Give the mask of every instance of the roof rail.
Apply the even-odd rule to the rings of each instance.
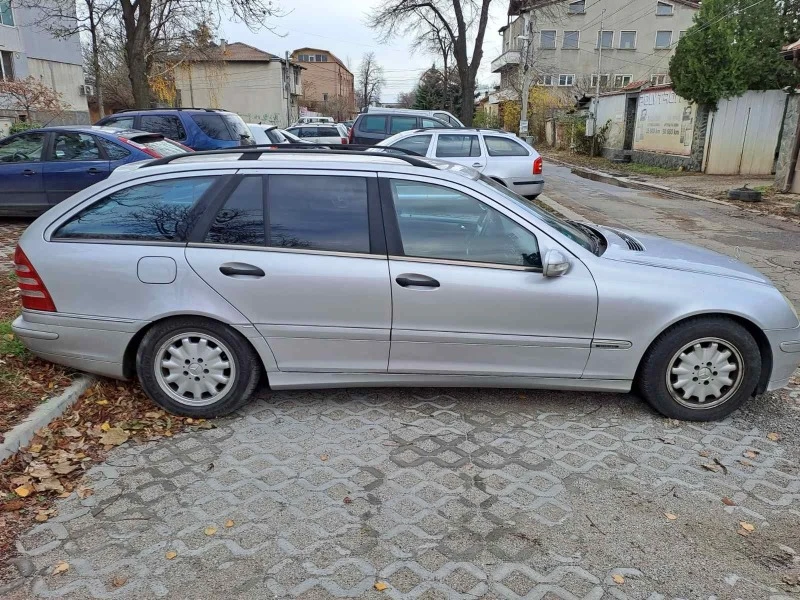
[[[424,161],[420,155],[405,149],[390,147],[353,144],[295,143],[291,144],[266,144],[193,152],[173,155],[153,160],[142,167],[158,166],[168,164],[177,159],[197,156],[230,154],[235,155],[241,155],[235,160],[246,161],[258,160],[264,154],[276,153],[287,154],[360,155],[365,157],[364,150],[383,151],[389,156],[403,161],[413,166],[425,168],[437,168],[428,162]]]
[[[222,108],[192,107],[161,107],[159,108],[133,108],[121,110],[114,114],[129,112],[152,111],[191,110],[197,110],[209,112],[215,112],[220,111],[229,112]]]
[[[512,133],[500,128],[472,127],[435,127],[433,128],[419,128],[412,130],[406,130],[415,133],[430,131],[433,130],[437,131],[446,130],[448,134],[457,135],[463,131],[492,131],[502,133]],[[407,133],[405,131],[398,133]]]

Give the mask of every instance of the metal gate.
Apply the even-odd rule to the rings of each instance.
[[[717,110],[710,114],[704,161],[704,171],[709,174],[771,175],[774,171],[774,165],[787,96],[781,89],[768,91],[749,91],[739,97],[720,101]]]

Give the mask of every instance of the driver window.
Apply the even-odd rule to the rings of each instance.
[[[532,233],[501,213],[474,198],[450,188],[425,183],[392,179],[391,188],[404,254],[410,257],[434,258],[537,268],[542,268],[536,237]]]
[[[44,133],[26,133],[6,140],[0,143],[0,162],[6,163],[23,162],[39,162],[42,157],[45,135]]]

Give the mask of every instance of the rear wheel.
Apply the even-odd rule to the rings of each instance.
[[[658,411],[666,416],[682,420],[709,421],[726,417],[738,408],[753,394],[761,374],[761,354],[757,343],[746,329],[731,319],[720,317],[701,317],[677,325],[664,332],[653,344],[643,360],[639,373],[639,385],[644,398]]]
[[[156,403],[170,412],[185,416],[210,418],[228,414],[246,403],[258,382],[260,371],[259,359],[247,341],[237,332],[224,325],[203,318],[178,318],[157,324],[144,336],[137,352],[137,373],[147,395]]]

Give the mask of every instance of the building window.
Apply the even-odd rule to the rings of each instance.
[[[672,30],[661,30],[656,33],[655,49],[667,49],[671,46],[672,38]]]
[[[541,85],[547,86],[551,86],[554,85],[553,79],[553,75],[543,75],[541,79]]]
[[[656,16],[671,16],[674,10],[673,5],[663,2],[659,1],[657,3],[657,7]]]
[[[585,0],[578,0],[570,3],[568,9],[569,14],[585,14]]]
[[[14,22],[13,13],[11,6],[11,0],[0,0],[0,21],[1,25],[14,26]]]
[[[608,31],[604,30],[602,31],[598,31],[597,46],[598,48],[601,47],[604,49],[609,49],[613,47],[613,43],[614,31]]]
[[[556,48],[556,30],[542,30],[540,34],[540,47],[544,49],[552,49]]]
[[[328,100],[328,93],[323,93],[323,102],[327,102]]]
[[[683,30],[679,31],[679,40],[683,38],[687,32],[687,30]]]
[[[614,75],[614,88],[621,88],[626,86],[631,83],[632,75]]]
[[[294,70],[293,68],[294,76],[294,85],[297,86],[300,84],[300,69],[296,68]]]
[[[579,49],[579,41],[580,31],[565,31],[564,33],[562,47],[564,49]]]
[[[667,74],[653,74],[650,78],[651,85],[664,85],[667,81]]]
[[[562,87],[574,86],[574,74],[560,74],[559,76],[558,85]]]
[[[9,51],[0,51],[1,58],[0,65],[1,68],[0,73],[2,81],[11,81],[14,79],[13,62],[13,53]]]
[[[299,57],[299,61],[302,62],[308,62],[309,57],[305,54],[300,54]]]
[[[608,88],[609,80],[609,74],[600,74],[600,89]],[[592,74],[591,79],[591,88],[596,89],[598,81],[598,74]]]
[[[315,54],[316,62],[327,62],[327,56],[325,55],[317,54],[316,56]]]
[[[636,31],[623,31],[620,33],[619,48],[622,49],[636,49],[636,39],[637,35]]]

